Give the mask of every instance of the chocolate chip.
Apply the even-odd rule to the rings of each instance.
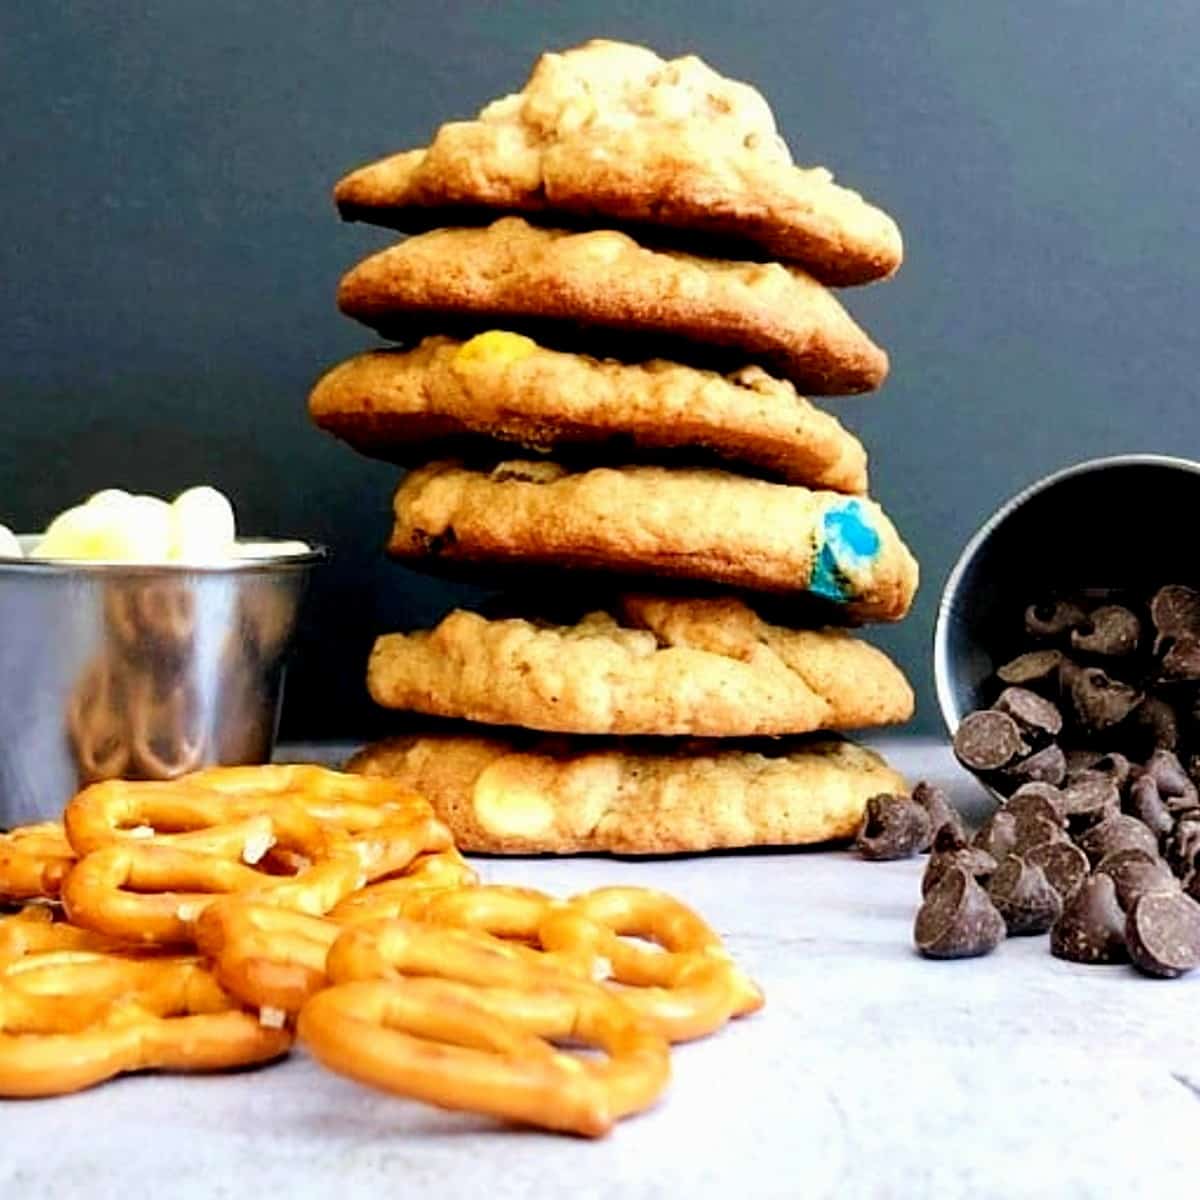
[[[1034,847],[1046,843],[1064,839],[1065,835],[1059,821],[1034,814],[1025,814],[1016,818],[1014,852],[1022,855]]]
[[[1086,855],[1075,845],[1067,841],[1055,841],[1033,847],[1023,856],[1028,864],[1040,867],[1049,882],[1064,900],[1073,894],[1089,873],[1089,865]]]
[[[995,674],[1005,684],[1031,686],[1036,685],[1051,686],[1056,685],[1059,667],[1063,660],[1063,653],[1056,649],[1044,649],[1025,653],[1000,667]]]
[[[1134,817],[1119,813],[1105,819],[1082,834],[1076,842],[1092,863],[1096,864],[1109,854],[1118,850],[1134,848],[1143,850],[1151,856],[1156,856],[1158,851],[1157,839],[1148,827]]]
[[[1176,638],[1182,635],[1200,635],[1200,593],[1184,585],[1168,585],[1159,589],[1151,600],[1150,607],[1151,618],[1158,635],[1154,652],[1159,653],[1159,643],[1165,638]]]
[[[1054,704],[1029,689],[1013,686],[1005,689],[992,706],[994,710],[1005,713],[1015,720],[1021,731],[1040,740],[1056,737],[1062,731],[1062,715]]]
[[[978,830],[971,844],[974,848],[984,851],[998,863],[1011,853],[1016,843],[1016,815],[1001,809],[993,813]]]
[[[1145,762],[1144,773],[1153,779],[1166,806],[1171,812],[1179,812],[1200,806],[1200,796],[1195,785],[1174,753],[1165,749],[1159,749]]]
[[[1108,729],[1124,720],[1141,700],[1141,693],[1131,685],[1114,678],[1098,667],[1076,670],[1069,681],[1069,698],[1078,722],[1086,731],[1099,732]]]
[[[1141,634],[1141,625],[1136,615],[1128,609],[1119,605],[1104,605],[1094,610],[1085,621],[1076,625],[1070,632],[1070,644],[1075,651],[1107,658],[1124,656],[1134,653],[1137,649]]]
[[[927,895],[917,914],[914,927],[914,940],[920,953],[929,958],[950,959],[979,956],[993,951],[1005,937],[1005,922],[986,893],[965,869],[953,865]]]
[[[1200,679],[1200,637],[1188,633],[1173,639],[1165,639],[1163,643],[1165,651],[1160,661],[1160,680],[1165,683],[1194,682]]]
[[[1036,638],[1056,638],[1067,634],[1087,619],[1087,615],[1082,608],[1072,602],[1060,601],[1032,605],[1025,611],[1025,628],[1027,633]]]
[[[1002,773],[1005,779],[1022,784],[1030,782],[1038,782],[1056,785],[1063,783],[1066,776],[1066,760],[1061,748],[1055,743],[1051,743],[1035,753],[1017,761],[1002,769]]]
[[[1065,827],[1062,794],[1057,789],[1045,784],[1027,784],[1014,793],[1004,804],[1004,810],[1014,817],[1028,817],[1037,816],[1060,827]]]
[[[961,867],[977,879],[987,882],[997,865],[995,859],[985,851],[968,845],[950,825],[943,825],[934,837],[933,850],[922,877],[921,887],[922,895],[926,895],[952,867]]]
[[[912,799],[926,809],[929,817],[931,832],[934,837],[943,826],[950,826],[953,832],[965,843],[966,834],[961,817],[943,790],[925,781],[919,781],[913,790]]]
[[[1128,911],[1135,899],[1145,891],[1179,891],[1179,883],[1161,859],[1151,856],[1141,849],[1124,849],[1106,856],[1096,868],[1097,873],[1107,874],[1113,879],[1118,901],[1123,910]]]
[[[1004,920],[1008,934],[1017,936],[1041,934],[1047,931],[1062,913],[1062,900],[1057,891],[1049,882],[1042,869],[1029,863],[1019,855],[1013,855],[1000,864],[990,882],[988,890],[990,897]]]
[[[1147,892],[1140,896],[1129,910],[1126,923],[1126,942],[1130,958],[1138,969],[1151,976],[1162,978],[1178,977],[1200,965],[1200,906],[1192,898],[1177,892]]]
[[[1192,810],[1177,817],[1174,829],[1167,840],[1166,854],[1167,860],[1185,888],[1191,890],[1193,883],[1200,879],[1200,810]]]
[[[1161,798],[1157,784],[1151,775],[1143,774],[1131,785],[1128,803],[1128,812],[1145,824],[1153,833],[1160,837],[1170,833],[1174,825],[1174,819]]]
[[[1156,696],[1147,696],[1135,709],[1127,720],[1130,740],[1137,743],[1140,749],[1146,753],[1159,749],[1176,750],[1180,735],[1179,719],[1174,707],[1166,701]]]
[[[1119,753],[1113,752],[1101,756],[1093,761],[1089,769],[1093,773],[1106,777],[1111,780],[1119,792],[1123,792],[1132,774],[1133,765],[1128,758]]]
[[[864,859],[876,861],[892,860],[909,857],[928,847],[931,840],[930,820],[926,809],[905,796],[881,794],[868,799],[854,845]]]
[[[1089,777],[1082,777],[1062,789],[1064,814],[1073,829],[1085,828],[1119,812],[1120,806],[1120,796],[1116,785],[1106,776],[1094,773]]]
[[[1082,883],[1064,905],[1062,913],[1051,929],[1051,952],[1057,957],[1075,962],[1094,964],[1124,962],[1127,958],[1124,934],[1125,920],[1117,901],[1113,880],[1107,875],[1094,875]]]
[[[960,723],[954,738],[954,751],[961,762],[970,769],[978,771],[998,770],[1029,749],[1021,738],[1017,723],[1008,714],[987,710],[967,714]]]

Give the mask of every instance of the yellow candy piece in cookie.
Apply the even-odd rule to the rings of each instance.
[[[460,347],[455,356],[455,363],[460,364],[478,363],[492,365],[505,365],[528,357],[537,350],[537,343],[528,337],[510,332],[498,330],[489,330],[471,338]]]
[[[234,511],[228,499],[220,491],[208,486],[200,486],[189,489],[178,496],[171,506],[172,533],[171,558],[178,561],[191,562],[210,562],[227,560],[235,555],[236,525]]]

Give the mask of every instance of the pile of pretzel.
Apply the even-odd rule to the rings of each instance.
[[[286,1055],[296,1035],[326,1067],[365,1083],[428,1103],[587,1136],[602,1136],[620,1118],[652,1106],[668,1084],[670,1044],[706,1035],[763,1004],[760,991],[733,963],[716,934],[693,911],[664,893],[638,888],[603,888],[562,901],[530,889],[481,884],[423,798],[389,782],[305,765],[211,769],[168,783],[110,781],[93,785],[70,801],[62,821],[0,834],[0,900],[26,906],[0,920],[0,1096],[47,1096],[75,1091],[132,1070],[214,1070],[265,1062]]]

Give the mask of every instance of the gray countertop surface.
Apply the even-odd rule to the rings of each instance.
[[[5,1198],[430,1196],[503,1198],[532,1196],[721,1197],[1125,1196],[1191,1194],[1200,1179],[1200,974],[1168,983],[1143,979],[1125,967],[1082,967],[1052,959],[1045,938],[1011,940],[986,959],[939,963],[921,960],[910,946],[922,859],[872,865],[833,849],[821,852],[738,854],[641,862],[609,859],[480,860],[487,881],[520,882],[564,895],[611,882],[663,887],[699,909],[766,990],[767,1007],[709,1039],[675,1049],[672,1087],[658,1107],[594,1142],[508,1128],[375,1093],[320,1069],[300,1049],[281,1065],[227,1076],[125,1078],[77,1096],[47,1101],[0,1103],[0,1196]],[[965,809],[981,812],[987,800],[956,768],[942,745],[899,739],[878,743],[902,771],[947,783]]]

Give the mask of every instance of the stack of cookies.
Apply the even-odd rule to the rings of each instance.
[[[869,796],[904,785],[878,756],[827,732],[897,723],[911,716],[913,693],[898,667],[844,626],[903,618],[917,589],[917,564],[880,508],[867,497],[866,454],[854,435],[801,395],[863,393],[883,382],[888,360],[828,289],[887,277],[901,262],[901,236],[891,219],[818,169],[796,168],[761,94],[690,57],[667,62],[642,47],[597,40],[539,60],[524,90],[488,105],[475,120],[443,125],[432,144],[367,165],[339,182],[335,196],[343,217],[397,228],[412,236],[353,267],[340,285],[339,308],[401,345],[365,353],[329,371],[310,397],[312,419],[361,452],[410,467],[395,496],[390,554],[410,565],[515,582],[519,616],[454,611],[432,630],[381,636],[368,663],[368,688],[377,703],[443,724],[365,749],[352,764],[362,772],[394,774],[427,795],[464,848],[483,851],[653,853],[816,842],[852,834]],[[572,615],[546,619],[547,599]]]

